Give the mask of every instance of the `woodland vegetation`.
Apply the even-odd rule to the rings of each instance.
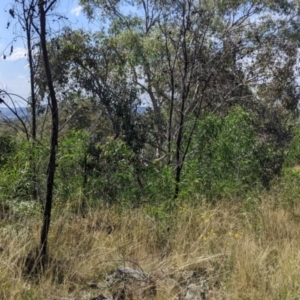
[[[27,100],[30,115],[23,117],[10,101],[14,96],[0,89],[0,101],[15,113],[15,118],[1,117],[0,142],[0,260],[0,299],[60,299],[53,296],[90,298],[100,291],[81,293],[91,281],[99,281],[117,265],[139,266],[156,277],[157,291],[146,299],[178,299],[180,294],[174,285],[162,281],[163,273],[174,278],[182,271],[193,270],[207,277],[210,292],[202,299],[296,299],[300,291],[300,268],[295,265],[300,251],[299,204],[300,183],[299,72],[300,6],[299,1],[277,0],[270,1],[222,0],[79,0],[87,17],[99,25],[99,31],[74,30],[60,13],[60,1],[14,0],[8,12],[8,31],[14,23],[25,35],[30,71],[30,95]],[[49,18],[60,21],[60,27],[52,27]]]

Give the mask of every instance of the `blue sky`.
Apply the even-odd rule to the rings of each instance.
[[[14,37],[14,27],[12,26],[8,29],[6,29],[8,19],[9,19],[8,11],[10,7],[10,3],[14,0],[1,0],[0,3],[0,78],[0,88],[9,92],[17,94],[25,98],[29,97],[29,70],[27,66],[27,60],[25,55],[26,51],[24,47],[24,42],[20,37],[14,44],[14,52],[10,57],[9,54],[11,43]],[[56,11],[67,17],[69,21],[65,24],[75,28],[82,28],[94,30],[98,28],[96,25],[89,23],[87,19],[82,12],[82,8],[78,4],[78,0],[59,0],[58,2]],[[3,51],[7,56],[6,60],[3,59]],[[23,106],[26,104],[17,103]]]

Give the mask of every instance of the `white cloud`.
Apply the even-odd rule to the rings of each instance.
[[[74,16],[79,16],[80,15],[83,8],[81,8],[83,7],[79,5],[75,7],[71,10],[71,14],[76,15]]]
[[[26,51],[26,49],[21,47],[18,47],[14,49],[12,55],[6,55],[6,60],[9,61],[15,61],[26,58],[27,49]]]

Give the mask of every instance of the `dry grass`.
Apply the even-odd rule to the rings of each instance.
[[[209,286],[208,299],[299,299],[300,291],[300,227],[296,217],[298,208],[294,207],[293,214],[280,205],[274,206],[275,200],[267,197],[260,202],[246,201],[239,204],[226,202],[213,207],[205,206],[192,207],[183,204],[168,222],[157,222],[142,209],[117,213],[113,209],[90,213],[85,219],[71,215],[66,212],[54,218],[49,244],[51,261],[50,267],[38,283],[32,279],[24,277],[24,257],[39,243],[39,221],[35,219],[10,223],[4,220],[0,225],[0,245],[2,249],[0,253],[0,299],[59,299],[65,297],[83,299],[90,299],[94,296],[111,292],[99,286],[107,274],[119,266],[130,266],[151,275],[152,283],[156,289],[156,294],[143,295],[143,299],[178,299],[180,291],[180,284],[183,280],[186,272],[191,271],[206,279]]]

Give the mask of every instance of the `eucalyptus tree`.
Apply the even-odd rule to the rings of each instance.
[[[81,0],[84,10],[90,18],[97,18],[109,20],[109,32],[114,39],[114,51],[125,60],[126,73],[132,84],[140,89],[142,95],[149,99],[156,125],[156,145],[160,157],[166,157],[166,162],[174,166],[175,189],[174,198],[178,196],[182,170],[192,141],[197,123],[208,113],[226,113],[230,107],[237,104],[257,113],[256,108],[262,106],[270,111],[277,111],[281,108],[285,111],[296,110],[298,90],[296,83],[295,67],[297,62],[297,52],[299,41],[299,4],[295,1],[279,0],[270,2],[258,1],[205,1],[183,0],[168,1],[146,0],[127,1],[93,0]],[[275,83],[277,89],[273,88]]]
[[[99,161],[102,146],[115,140],[115,145],[120,145],[119,140],[123,141],[133,152],[131,160],[131,166],[138,189],[143,189],[140,170],[142,167],[139,156],[146,140],[146,128],[145,115],[138,112],[140,101],[137,88],[131,84],[126,72],[125,59],[121,57],[114,51],[116,39],[107,35],[102,31],[93,33],[82,30],[73,30],[69,28],[64,28],[60,35],[48,42],[51,59],[51,64],[53,72],[53,81],[56,89],[61,113],[60,117],[63,124],[60,128],[66,130],[70,129],[83,130],[89,134],[89,141],[82,159],[78,167],[81,167],[83,191],[87,191],[87,176],[94,178],[101,177],[105,183],[105,178],[112,176],[117,162],[109,163],[110,169],[102,167],[105,160]],[[42,67],[38,69],[38,84],[42,93],[45,80],[45,73]],[[106,187],[107,195],[100,195],[103,200],[114,198],[110,191],[117,192],[112,187]]]
[[[135,120],[139,118],[137,111],[137,106],[139,105],[138,92],[136,87],[130,84],[124,66],[125,58],[120,57],[115,53],[112,38],[108,37],[102,32],[92,33],[81,30],[73,30],[69,28],[64,28],[63,32],[49,43],[49,48],[51,52],[51,64],[53,69],[54,75],[53,79],[58,92],[58,99],[62,108],[65,108],[67,114],[70,116],[74,114],[80,115],[79,111],[88,109],[93,112],[98,113],[98,117],[104,117],[110,124],[111,132],[106,133],[113,135],[115,139],[120,138],[126,142],[134,151],[138,151],[141,146],[137,144],[141,141],[135,126]],[[41,67],[38,72],[39,76],[38,83],[42,90],[45,76],[43,69]],[[81,123],[81,125],[85,124],[85,128],[92,125],[88,118]],[[76,119],[75,115],[72,119]],[[69,123],[73,123],[71,119]]]

